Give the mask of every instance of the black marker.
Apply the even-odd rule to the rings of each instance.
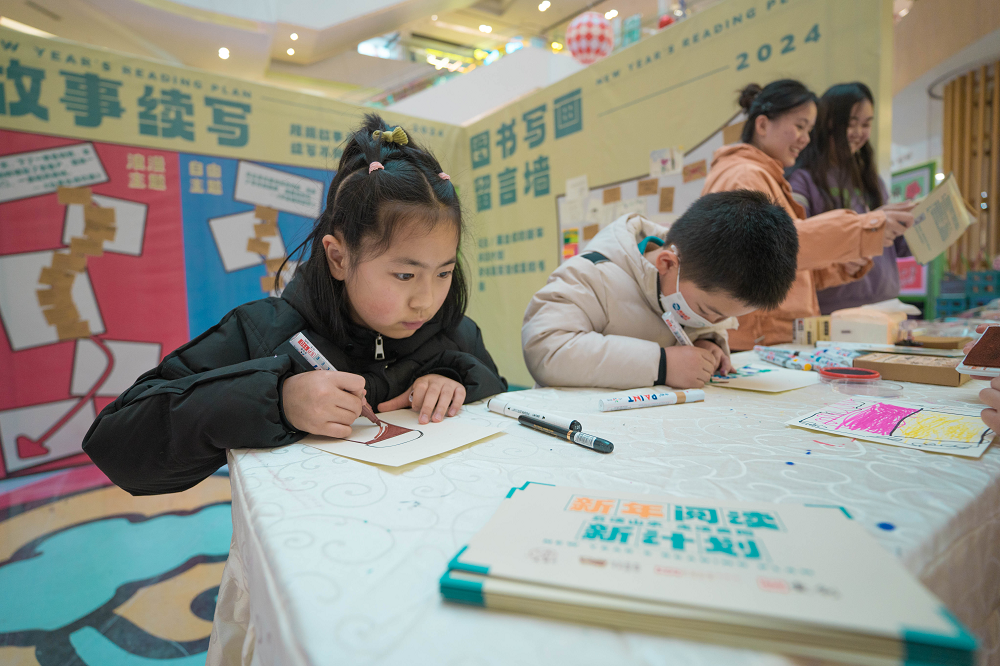
[[[574,443],[601,453],[611,453],[615,447],[610,441],[577,431],[567,429],[542,421],[533,418],[529,416],[521,415],[517,418],[521,425]]]

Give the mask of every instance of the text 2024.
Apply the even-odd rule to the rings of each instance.
[[[788,34],[780,38],[780,49],[777,54],[782,55],[790,53],[796,50],[795,37],[793,34]],[[757,50],[756,55],[758,62],[765,62],[770,59],[775,50],[770,43],[764,43]],[[737,63],[736,70],[741,70],[750,67],[749,61],[751,56],[746,52],[742,52],[736,55]],[[804,39],[804,43],[817,42],[821,37],[818,24],[814,24],[807,34]]]

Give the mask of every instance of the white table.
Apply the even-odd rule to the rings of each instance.
[[[208,663],[303,664],[641,664],[792,664],[788,658],[624,632],[619,632],[451,604],[441,601],[437,583],[451,557],[485,524],[511,487],[533,481],[589,488],[667,494],[683,497],[842,505],[982,639],[986,662],[1000,664],[1000,443],[976,460],[822,435],[782,425],[792,417],[845,398],[824,384],[776,395],[709,387],[706,402],[603,414],[597,411],[595,397],[608,391],[539,389],[518,393],[518,401],[583,420],[585,430],[613,441],[615,453],[602,455],[519,426],[515,421],[488,412],[483,403],[468,406],[458,417],[501,427],[508,433],[399,470],[367,465],[296,444],[276,450],[232,450],[229,460],[233,495],[234,541],[222,584]],[[905,399],[930,402],[978,404],[977,394],[986,382],[973,381],[957,389],[906,383]]]

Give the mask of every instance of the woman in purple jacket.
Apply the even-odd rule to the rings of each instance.
[[[874,114],[873,96],[869,88],[862,82],[833,85],[819,100],[817,120],[810,140],[788,178],[795,198],[806,209],[806,218],[843,207],[861,214],[878,208],[911,209],[911,204],[886,204],[887,191],[876,170],[873,149],[869,141]],[[839,309],[859,306],[894,298],[899,295],[899,277],[896,258],[911,255],[905,240],[900,236],[877,257],[871,270],[860,280],[816,292],[821,312],[827,314]]]

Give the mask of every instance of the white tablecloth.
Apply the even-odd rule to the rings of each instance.
[[[776,395],[708,387],[706,402],[601,414],[594,398],[608,391],[538,389],[517,394],[518,401],[583,420],[585,430],[613,441],[615,453],[602,455],[519,426],[516,421],[487,412],[484,404],[469,405],[459,417],[502,428],[508,433],[399,470],[375,467],[298,445],[271,450],[232,450],[229,460],[233,495],[234,541],[219,598],[208,663],[301,664],[630,664],[791,664],[789,658],[496,612],[442,602],[437,581],[456,552],[484,525],[510,489],[528,481],[684,497],[842,505],[982,639],[988,663],[1000,663],[1000,442],[976,460],[822,435],[782,425],[792,417],[845,398],[823,384]],[[986,382],[973,381],[956,389],[906,383],[905,399],[930,402],[978,404],[977,394]]]

